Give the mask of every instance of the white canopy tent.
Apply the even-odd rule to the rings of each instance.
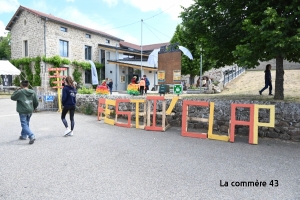
[[[7,60],[0,60],[0,75],[20,75],[21,71],[18,69]]]

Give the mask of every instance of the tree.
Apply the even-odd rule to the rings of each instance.
[[[182,23],[189,31],[194,32],[197,38],[205,38],[208,46],[209,56],[217,61],[217,66],[219,67],[236,63],[247,68],[254,68],[259,65],[259,61],[267,61],[276,58],[276,73],[275,94],[274,98],[284,100],[283,89],[283,60],[285,59],[289,61],[300,62],[300,26],[299,19],[300,13],[299,0],[281,0],[277,1],[265,0],[254,0],[250,1],[238,0],[234,1],[230,0],[219,0],[215,1],[209,0],[195,0],[194,4],[188,8],[184,8],[184,12],[181,13]]]
[[[11,36],[9,32],[6,37],[2,37],[1,35],[0,40],[0,59],[4,59],[9,60],[11,57],[11,48],[10,44]]]
[[[185,30],[185,27],[181,25],[177,25],[176,30],[170,42],[171,43],[179,43],[180,46],[183,46],[189,49],[189,50],[193,56],[193,60],[191,60],[186,56],[182,56],[181,71],[182,75],[190,75],[190,81],[192,84],[195,76],[200,74],[200,48],[199,44],[201,44],[201,42],[197,42],[202,39],[195,40],[197,39],[189,32]],[[207,71],[213,67],[213,65],[211,61],[207,59],[203,60],[202,70],[203,72]],[[205,53],[205,49],[202,53],[203,54]],[[205,58],[206,58],[204,54],[203,56]]]

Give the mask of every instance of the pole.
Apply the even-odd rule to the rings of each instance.
[[[142,76],[142,27],[143,19],[141,19],[141,75],[140,80]]]
[[[58,105],[59,109],[58,107],[58,112],[61,113],[62,111],[61,96],[61,88],[58,86],[60,86],[59,79],[60,81],[59,77],[59,73],[57,69],[56,71],[56,74],[57,78],[56,76],[57,83],[57,87],[58,101]]]
[[[202,86],[202,48],[200,48],[200,92],[201,94]]]
[[[154,79],[154,86],[153,86],[155,89],[156,82],[155,84],[156,80],[156,76],[155,78],[156,74],[156,71],[153,71]],[[154,69],[156,69],[156,64],[154,64]]]
[[[117,90],[118,86],[118,78],[119,66],[120,65],[116,64],[116,79],[115,83],[116,91],[118,91],[118,88]],[[116,61],[118,62],[119,55],[118,54],[118,50],[116,50]],[[118,47],[117,44],[116,46]]]

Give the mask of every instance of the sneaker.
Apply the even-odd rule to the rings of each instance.
[[[33,144],[35,140],[34,136],[33,138],[30,138],[29,144]]]
[[[68,133],[67,136],[73,136],[73,131],[72,131]]]
[[[21,136],[20,135],[19,140],[26,140],[26,138],[24,138]]]
[[[68,134],[72,132],[70,129],[66,129],[64,133],[64,136],[68,136]]]
[[[262,95],[262,93],[263,92],[259,91],[259,94]]]

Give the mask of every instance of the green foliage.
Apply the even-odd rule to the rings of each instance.
[[[93,105],[91,103],[87,103],[85,106],[85,114],[90,115],[94,114],[93,113]]]
[[[35,58],[35,65],[34,63],[35,74],[33,76],[33,80],[32,85],[35,86],[40,86],[41,84],[40,71],[42,70],[40,69],[41,65],[40,67],[41,57],[39,56]]]
[[[259,63],[259,61],[266,61],[276,58],[276,66],[275,99],[283,100],[283,77],[284,73],[283,68],[283,59],[294,62],[300,62],[300,24],[299,20],[300,12],[299,1],[294,0],[290,1],[283,0],[273,1],[269,0],[261,1],[251,1],[237,0],[233,2],[228,0],[220,1],[215,1],[197,0],[194,4],[184,10],[181,14],[182,24],[185,28],[185,32],[192,33],[188,39],[200,42],[205,48],[205,54],[207,58],[216,61],[216,66],[219,67],[236,63],[247,68],[255,68]]]
[[[195,40],[192,33],[185,29],[185,27],[181,25],[178,25],[174,34],[170,42],[173,43],[179,43],[179,45],[188,48],[193,56],[194,60],[191,60],[186,56],[182,54],[181,71],[182,75],[186,75],[190,74],[192,78],[192,80],[195,75],[200,75],[200,58],[201,52],[204,59],[202,61],[202,71],[204,74],[204,72],[209,70],[213,67],[216,67],[214,62],[205,55],[206,51],[200,51],[200,46],[198,45],[202,44],[203,46],[203,42],[199,42],[199,40]]]
[[[81,84],[81,72],[79,71],[79,67],[75,66],[75,68],[73,72],[73,76],[74,80],[78,83],[76,84]]]
[[[11,57],[11,48],[10,43],[11,39],[11,35],[9,32],[6,37],[2,37],[1,35],[0,40],[0,60],[3,59],[9,60]]]
[[[16,76],[13,81],[13,83],[14,85],[19,87],[20,85],[20,80],[19,76]]]
[[[61,58],[60,56],[56,55],[57,56],[50,57],[48,58],[44,56],[42,58],[39,56],[35,58],[23,58],[19,59],[11,60],[11,63],[23,72],[21,77],[22,81],[25,78],[29,80],[33,87],[34,86],[40,86],[41,84],[40,71],[40,62],[42,61],[46,63],[52,64],[55,68],[58,68],[62,66],[60,65],[68,65],[72,64],[74,67],[73,75],[74,79],[77,83],[77,84],[81,84],[81,77],[82,73],[81,73],[80,69],[84,70],[88,70],[92,69],[90,63],[86,62],[71,61],[65,58]],[[103,64],[94,61],[96,68],[100,68],[104,66]],[[34,68],[36,73],[32,75],[32,71],[30,67],[30,66],[34,61]],[[51,87],[55,85],[55,84],[51,83],[57,79],[55,78],[50,78],[50,85]],[[20,81],[20,77],[14,81],[15,84]],[[55,72],[51,71],[50,70],[49,75],[53,75]]]
[[[83,87],[77,90],[79,91],[76,91],[80,94],[91,94],[95,93],[95,90],[93,88],[89,88]]]
[[[82,62],[74,61],[71,63],[75,66],[79,67],[84,70],[90,70],[91,68],[91,64],[88,62]],[[103,67],[104,65],[98,62],[94,62],[96,68],[98,68],[98,69]]]

